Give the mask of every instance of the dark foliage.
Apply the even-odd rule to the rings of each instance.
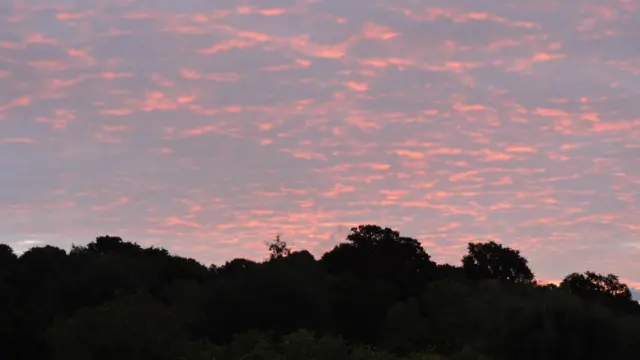
[[[207,267],[194,260],[176,256],[161,248],[145,248],[117,237],[102,236],[85,246],[74,246],[70,252],[51,246],[33,248],[18,257],[10,247],[0,244],[0,360],[99,360],[105,359],[174,360],[297,360],[301,359],[332,360],[441,360],[492,359],[551,360],[635,358],[640,337],[640,305],[631,299],[630,289],[615,276],[590,272],[569,274],[559,286],[537,283],[524,257],[517,251],[494,242],[471,243],[461,266],[434,263],[418,241],[393,230],[374,225],[362,225],[352,229],[346,240],[317,260],[307,251],[293,252],[279,236],[267,244],[269,256],[264,262],[239,259]]]
[[[534,281],[534,275],[528,266],[528,261],[520,255],[519,251],[511,249],[500,244],[491,241],[484,243],[470,243],[468,246],[468,254],[462,258],[463,267],[466,273],[470,278],[479,279],[496,279],[513,283],[525,283]]]

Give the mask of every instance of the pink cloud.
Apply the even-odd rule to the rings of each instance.
[[[615,272],[632,284],[640,283],[629,245],[637,242],[638,194],[640,152],[640,106],[636,100],[640,69],[639,34],[632,30],[637,6],[631,2],[581,3],[571,7],[561,2],[494,4],[465,0],[444,6],[405,1],[363,3],[357,10],[335,0],[290,3],[249,1],[229,8],[217,3],[158,5],[146,0],[133,0],[111,8],[94,1],[69,5],[55,0],[45,0],[38,6],[11,6],[11,15],[0,20],[6,34],[0,40],[0,147],[0,160],[11,172],[0,198],[4,232],[12,239],[30,233],[49,233],[52,244],[61,243],[72,233],[88,237],[109,232],[141,243],[161,245],[206,262],[220,262],[236,256],[263,258],[263,241],[280,232],[291,243],[320,253],[343,239],[349,227],[368,221],[394,227],[419,239],[436,260],[458,263],[467,241],[490,236],[525,251],[538,275],[555,280],[573,271]]]

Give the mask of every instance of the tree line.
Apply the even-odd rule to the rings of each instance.
[[[375,225],[354,226],[344,241],[317,259],[307,251],[294,251],[278,236],[266,244],[270,257],[260,262],[240,258],[207,267],[194,260],[171,254],[163,248],[141,246],[114,236],[102,236],[85,246],[73,246],[69,252],[53,246],[33,247],[19,256],[9,246],[0,244],[0,359],[13,360],[322,360],[515,360],[573,360],[627,358],[637,357],[640,340],[640,304],[632,300],[630,289],[614,275],[585,272],[568,274],[558,286],[537,281],[524,256],[519,251],[492,241],[471,243],[459,266],[435,263],[416,239],[403,236],[397,231]]]

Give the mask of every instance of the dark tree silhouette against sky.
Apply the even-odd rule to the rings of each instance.
[[[630,298],[629,288],[615,276],[590,271],[569,273],[559,287],[536,282],[524,253],[493,241],[468,243],[468,253],[456,264],[436,264],[418,241],[386,227],[369,224],[353,227],[344,241],[317,259],[309,251],[298,249],[293,252],[279,235],[265,245],[266,260],[259,262],[238,258],[219,265],[205,265],[156,247],[144,247],[116,236],[100,236],[85,246],[73,246],[70,252],[51,246],[35,247],[17,257],[10,246],[0,244],[0,358],[4,360],[73,360],[130,359],[142,360],[339,359],[451,360],[468,359],[507,360],[584,360],[608,358],[634,358],[640,338],[640,304]]]

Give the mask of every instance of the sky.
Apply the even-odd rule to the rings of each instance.
[[[240,257],[259,259],[266,255],[265,241],[279,234],[296,249],[308,249],[318,256],[344,239],[351,227],[368,222],[399,229],[402,235],[417,238],[436,261],[458,264],[469,241],[495,240],[522,251],[538,278],[555,282],[571,272],[595,271],[614,274],[640,290],[640,16],[636,0],[499,0],[178,0],[0,0],[0,240],[20,251],[43,243],[65,248],[92,241],[97,235],[117,235],[146,246],[157,245],[208,264]]]

